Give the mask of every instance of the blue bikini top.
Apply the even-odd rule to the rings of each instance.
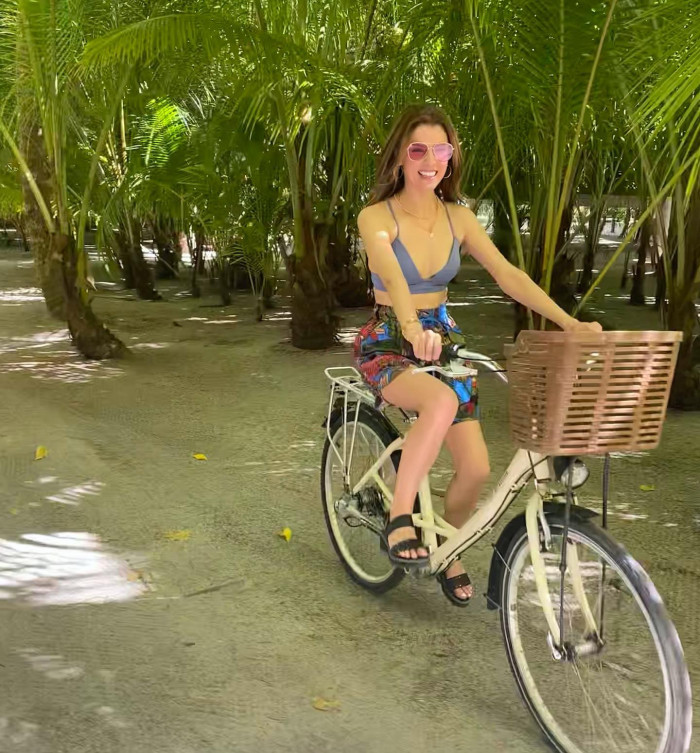
[[[447,208],[445,208],[453,238],[451,250],[447,261],[444,267],[427,279],[421,276],[405,246],[399,237],[399,227],[390,201],[386,201],[397,228],[397,236],[391,245],[408,285],[411,294],[440,292],[444,290],[449,282],[455,277],[460,267],[460,244],[454,233],[454,229]],[[387,291],[377,273],[372,272],[372,281],[376,290]]]

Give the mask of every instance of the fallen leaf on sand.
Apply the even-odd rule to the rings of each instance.
[[[321,697],[315,697],[312,701],[312,705],[314,709],[321,711],[335,711],[340,710],[340,702],[328,700]]]
[[[193,457],[198,460],[203,461],[207,460],[207,456],[201,453],[196,453],[192,455],[194,456]]]
[[[291,528],[286,527],[279,531],[277,535],[282,538],[284,538],[288,543],[291,538],[292,534]]]
[[[173,531],[166,531],[163,535],[164,538],[171,541],[185,541],[189,539],[191,535],[191,530],[175,530]]]
[[[35,453],[35,460],[39,460],[42,459],[47,456],[48,452],[46,447],[44,446],[38,446]]]
[[[654,491],[655,489],[655,485],[651,484],[642,484],[644,485],[640,485],[640,490],[646,492]]]
[[[17,508],[13,508],[9,510],[9,511],[11,515],[16,515],[20,512],[19,511]]]

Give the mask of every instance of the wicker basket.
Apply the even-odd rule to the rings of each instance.
[[[510,388],[510,422],[512,436],[517,446],[540,453],[558,455],[601,454],[611,451],[648,450],[658,446],[682,333],[653,331],[576,332],[522,331],[506,354]]]

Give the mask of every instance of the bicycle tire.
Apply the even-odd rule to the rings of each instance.
[[[569,524],[569,541],[593,544],[592,550],[598,549],[614,566],[639,606],[651,632],[662,669],[665,699],[664,728],[655,753],[686,753],[689,747],[692,728],[692,706],[690,682],[681,644],[675,627],[667,614],[658,592],[643,568],[616,542],[604,531],[588,521],[572,518]],[[540,692],[535,685],[520,637],[520,626],[515,623],[518,619],[518,600],[513,598],[518,586],[512,581],[520,575],[523,558],[528,557],[529,545],[526,528],[523,526],[514,534],[506,551],[500,591],[501,625],[508,660],[523,701],[551,745],[559,753],[588,753],[590,743],[584,748],[580,748],[565,735],[563,741],[559,722],[552,724]],[[564,519],[563,513],[547,514],[547,522],[553,537],[563,539]],[[542,618],[542,631],[547,632]]]
[[[404,579],[405,572],[402,568],[394,567],[387,558],[387,577],[379,580],[366,577],[361,570],[358,563],[349,555],[348,547],[344,544],[340,530],[334,523],[331,511],[334,501],[328,499],[328,476],[330,467],[329,463],[333,457],[330,442],[326,435],[321,461],[321,497],[326,525],[335,551],[348,575],[362,587],[377,594],[386,592],[395,587]],[[382,415],[371,409],[361,405],[358,420],[358,424],[375,434],[385,448],[399,436],[395,430],[391,432],[390,425]],[[334,439],[342,429],[343,421],[342,410],[331,416],[329,433]],[[395,470],[398,470],[401,452],[397,451],[392,454],[391,459]],[[380,540],[377,536],[377,548]]]

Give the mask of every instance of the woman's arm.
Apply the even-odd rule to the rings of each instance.
[[[358,227],[367,256],[370,270],[379,276],[391,300],[392,307],[400,324],[403,336],[412,343],[416,357],[424,360],[435,360],[441,355],[441,339],[436,333],[424,329],[418,318],[409,288],[402,270],[392,248],[386,219],[377,212],[378,204],[361,210],[358,216]]]
[[[588,329],[599,331],[603,328],[597,323],[582,323],[564,311],[522,270],[508,262],[491,240],[471,209],[460,206],[462,237],[462,246],[489,272],[503,292],[526,307],[536,312],[565,330],[578,329]]]
[[[398,319],[402,326],[406,323],[414,320],[418,322],[416,309],[413,304],[409,288],[397,259],[392,248],[388,231],[388,222],[376,212],[380,205],[374,205],[361,210],[358,216],[358,227],[367,256],[370,270],[379,276],[391,299],[392,304]]]

